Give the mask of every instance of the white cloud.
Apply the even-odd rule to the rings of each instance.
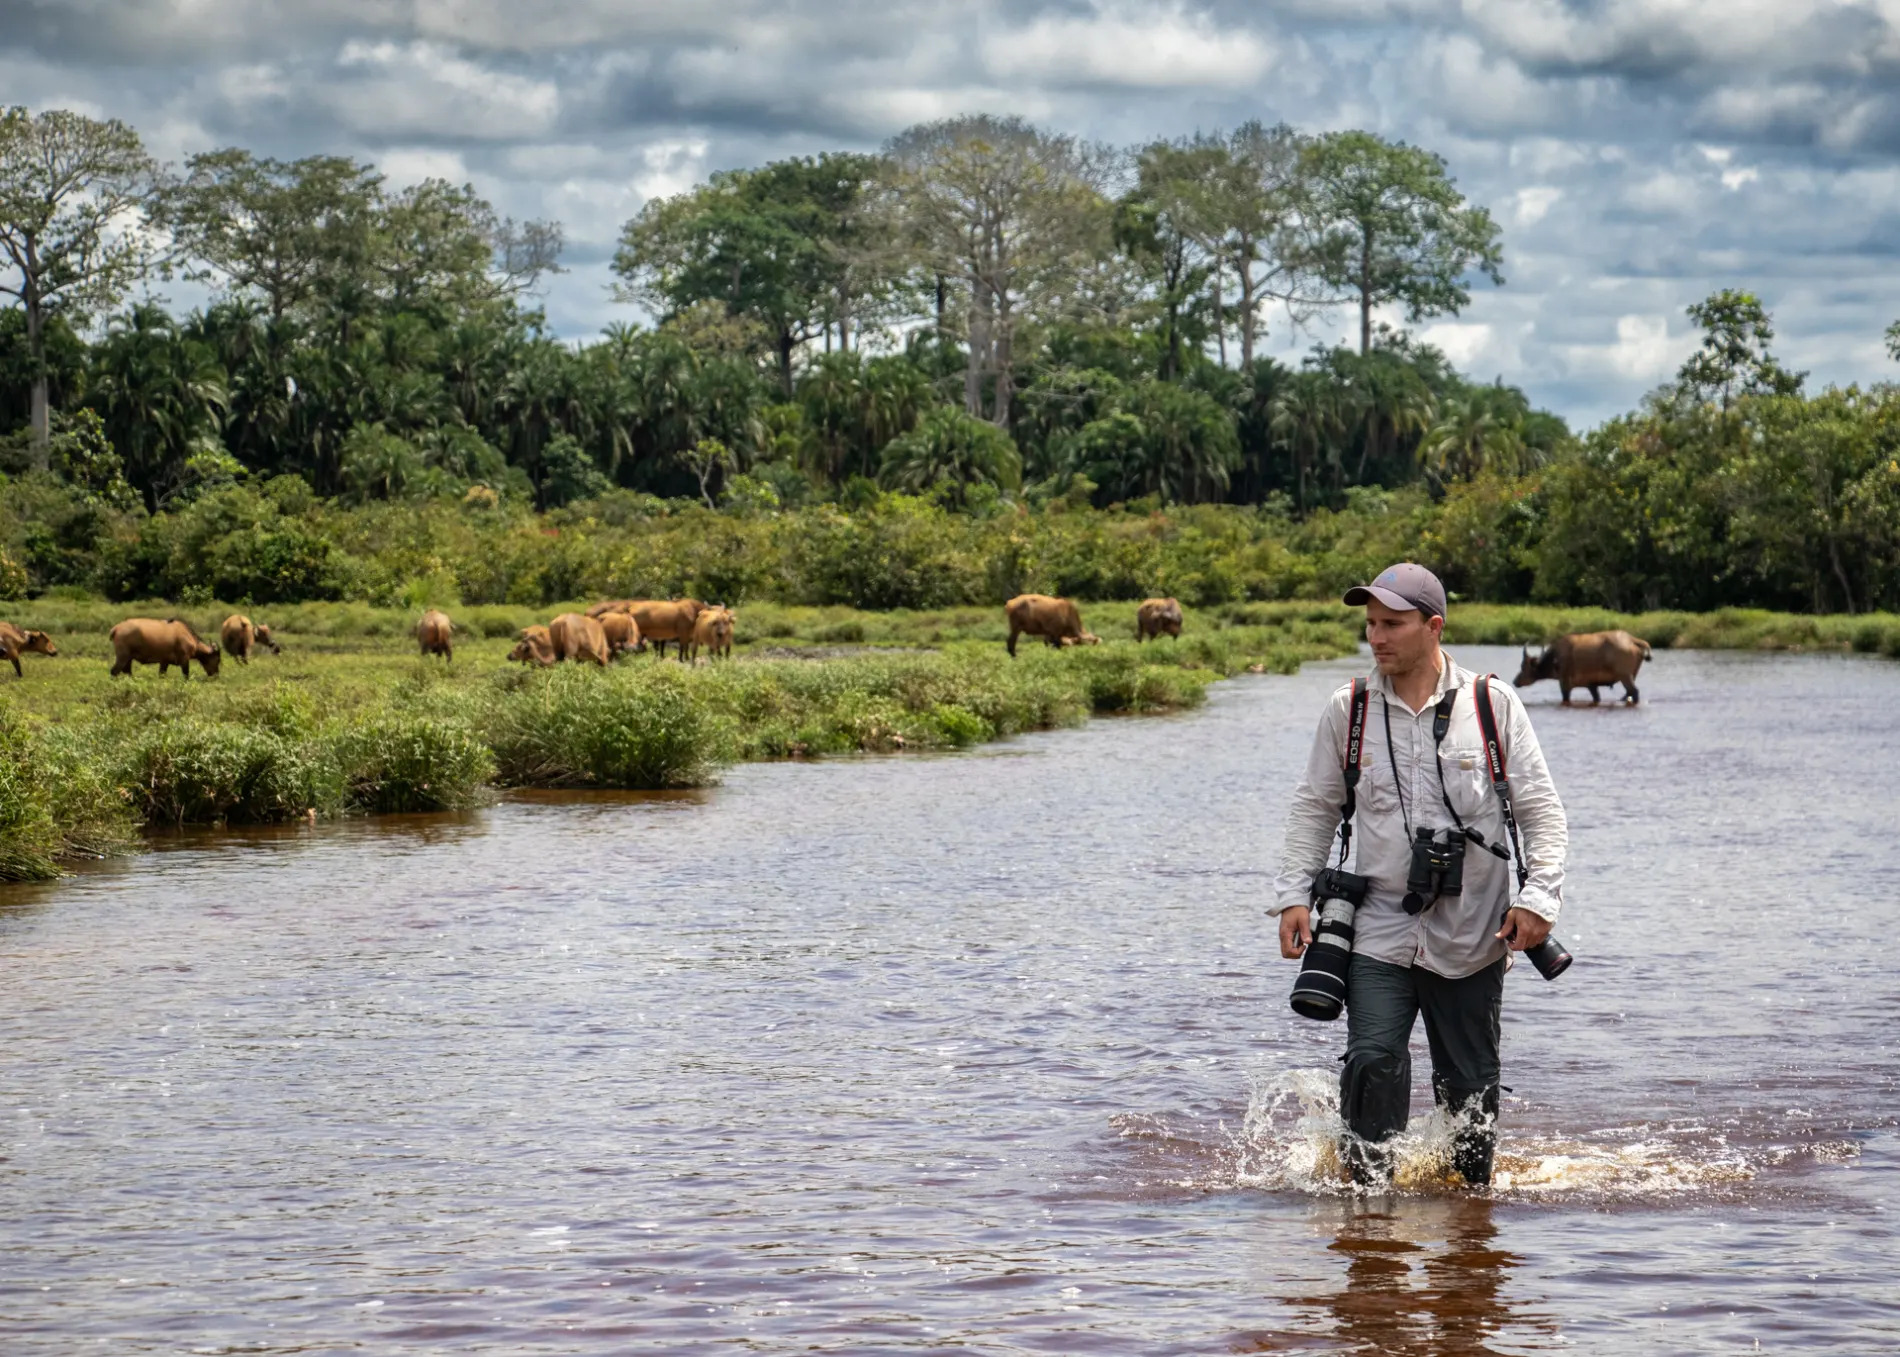
[[[1670,336],[1668,316],[1658,314],[1625,314],[1615,321],[1616,340],[1613,344],[1568,346],[1568,355],[1574,367],[1592,375],[1610,375],[1647,387],[1669,377],[1697,344],[1692,334]]]
[[[338,65],[347,75],[343,81],[318,86],[312,93],[326,103],[344,124],[365,133],[397,137],[422,133],[452,138],[516,140],[549,134],[561,109],[556,84],[489,68],[435,44],[350,41],[339,52]]]
[[[1540,222],[1563,196],[1563,189],[1548,185],[1534,185],[1517,191],[1512,214],[1514,222],[1521,227],[1527,227]]]
[[[1156,11],[1131,6],[1097,10],[1089,16],[1042,16],[1026,26],[990,31],[980,45],[988,73],[1004,81],[1034,79],[1059,84],[1102,85],[1158,89],[1206,87],[1242,89],[1259,82],[1273,65],[1274,53],[1264,40],[1245,29],[1217,28],[1209,17],[1179,9]]]
[[[1720,176],[1724,188],[1730,191],[1735,191],[1747,184],[1757,182],[1760,177],[1759,170],[1754,167],[1739,167],[1724,170]]]

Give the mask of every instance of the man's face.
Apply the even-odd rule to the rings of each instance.
[[[1443,628],[1443,618],[1428,618],[1419,610],[1396,610],[1376,600],[1366,602],[1366,635],[1380,672],[1389,675],[1406,674],[1429,662]]]

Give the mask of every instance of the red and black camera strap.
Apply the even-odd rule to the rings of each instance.
[[[1529,876],[1521,845],[1521,837],[1514,814],[1504,752],[1489,691],[1489,682],[1496,675],[1485,675],[1477,678],[1475,684],[1474,703],[1482,734],[1487,769],[1500,803],[1515,859],[1518,887],[1522,890]]]

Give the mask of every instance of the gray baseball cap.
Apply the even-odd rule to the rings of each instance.
[[[1349,589],[1342,598],[1347,606],[1361,606],[1374,599],[1397,611],[1418,610],[1426,617],[1446,616],[1446,594],[1442,583],[1433,572],[1416,563],[1400,563],[1387,568],[1370,583]]]

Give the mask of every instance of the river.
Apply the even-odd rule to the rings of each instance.
[[[477,814],[184,837],[50,886],[0,888],[0,1352],[22,1354],[835,1352],[1186,1353],[1878,1352],[1899,1350],[1900,978],[1889,949],[1900,920],[1900,664],[1853,657],[1661,652],[1643,674],[1644,706],[1560,709],[1550,683],[1527,694],[1573,825],[1565,939],[1579,962],[1554,984],[1520,964],[1506,980],[1504,1128],[1497,1190],[1353,1197],[1319,1171],[1343,1026],[1302,1021],[1285,1004],[1292,976],[1263,917],[1285,803],[1321,703],[1353,662],[1219,684],[1202,711],[1026,737],[958,755],[739,766],[713,791],[666,796],[522,797]],[[1516,653],[1467,648],[1462,661],[1513,673]]]

